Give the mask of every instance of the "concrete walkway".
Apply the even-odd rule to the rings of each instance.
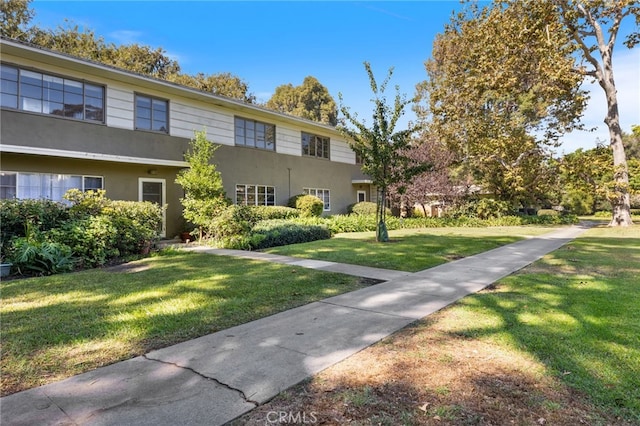
[[[143,355],[58,382],[0,398],[0,424],[7,425],[221,425],[247,412],[286,389],[363,349],[411,323],[432,313],[524,267],[575,238],[589,227],[585,225],[565,228],[412,274],[250,252],[225,251],[194,247],[189,250],[261,259],[385,280],[386,282],[330,298]]]

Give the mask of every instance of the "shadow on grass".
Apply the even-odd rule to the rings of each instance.
[[[459,305],[492,320],[454,330],[452,335],[473,338],[486,338],[507,343],[534,356],[548,367],[549,371],[577,390],[587,395],[595,404],[635,422],[640,422],[640,304],[640,238],[581,238],[546,257],[533,266],[505,279],[493,290],[462,300]]]
[[[55,276],[2,282],[2,334],[2,391],[4,395],[148,352],[148,351],[224,329],[314,301],[365,286],[357,278],[296,267],[191,253],[172,254],[135,262],[140,265],[151,264],[151,269],[116,273],[104,269]]]

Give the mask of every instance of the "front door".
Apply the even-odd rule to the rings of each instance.
[[[166,202],[166,179],[148,178],[139,178],[139,201],[149,201],[164,207]],[[160,236],[165,238],[166,234],[166,219],[165,210],[163,207],[163,213],[162,230]]]

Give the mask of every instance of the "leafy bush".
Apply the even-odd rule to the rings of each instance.
[[[61,243],[47,241],[43,239],[42,235],[34,231],[28,233],[27,237],[18,237],[13,240],[9,251],[11,261],[20,274],[43,275],[49,275],[72,270],[74,265],[73,261],[71,248]]]
[[[122,253],[118,248],[120,239],[118,231],[111,218],[107,216],[90,216],[86,218],[69,221],[59,228],[54,229],[50,231],[49,236],[51,240],[59,242],[70,247],[76,257],[76,266],[81,269],[101,266],[105,264],[110,260],[130,253]]]
[[[0,200],[0,222],[1,240],[3,247],[8,247],[9,240],[14,237],[22,237],[26,236],[26,224],[28,223],[34,226],[36,231],[46,231],[61,225],[64,221],[68,220],[69,216],[68,208],[64,204],[44,199],[35,200],[27,199],[8,199],[4,200]]]
[[[323,211],[324,205],[323,201],[316,197],[311,195],[305,194],[302,194],[291,197],[288,202],[288,206],[300,210],[300,217],[317,217],[321,216]]]
[[[211,232],[210,236],[218,247],[237,249],[250,249],[249,240],[251,229],[253,225],[253,218],[251,208],[247,206],[239,205],[231,205],[223,209],[221,213],[212,219],[209,225]]]
[[[593,213],[594,198],[593,195],[585,191],[573,190],[569,190],[563,197],[562,202],[562,206],[566,209],[575,214],[581,215],[585,215]]]
[[[318,225],[309,225],[283,220],[270,220],[260,222],[253,228],[250,243],[252,249],[258,249],[313,241],[331,238],[331,233],[326,226]]]
[[[291,207],[281,206],[249,206],[251,213],[253,222],[256,223],[263,220],[280,219],[289,219],[296,218],[300,216],[300,211],[296,209]]]
[[[70,202],[72,205],[69,211],[74,218],[83,218],[94,215],[99,215],[102,211],[111,201],[106,197],[106,190],[96,190],[82,191],[78,189],[70,189],[64,194],[63,198]]]
[[[455,218],[464,217],[483,219],[498,218],[505,216],[513,215],[515,212],[512,205],[508,202],[491,199],[480,199],[465,203],[454,209],[448,211],[446,216]]]
[[[560,212],[556,211],[558,210],[548,209],[541,209],[537,211],[537,215],[540,216],[556,216],[560,215]]]
[[[162,228],[162,208],[154,203],[148,202],[118,201],[112,201],[102,211],[103,215],[110,218],[112,223],[116,230],[117,238],[116,246],[120,253],[120,256],[128,256],[142,253],[152,242],[158,239]]]

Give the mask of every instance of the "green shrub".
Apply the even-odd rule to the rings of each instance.
[[[116,245],[121,257],[125,257],[142,253],[150,244],[158,239],[162,228],[162,208],[156,204],[149,202],[117,201],[111,201],[102,211],[102,215],[110,218],[118,237]]]
[[[610,211],[598,211],[594,213],[595,218],[596,217],[610,217],[612,216],[612,212]]]
[[[18,270],[20,274],[37,275],[49,275],[57,273],[72,271],[74,265],[71,248],[63,244],[45,240],[42,234],[34,229],[27,231],[27,236],[14,238],[11,242],[9,250],[9,258],[14,267]]]
[[[285,206],[249,206],[251,213],[253,224],[263,220],[280,219],[290,219],[295,218],[300,216],[300,211],[294,208]]]
[[[112,202],[106,196],[106,190],[96,190],[82,191],[78,189],[70,189],[62,197],[71,203],[71,207],[69,211],[72,217],[77,218],[84,218],[101,214],[104,208]]]
[[[513,215],[515,212],[512,205],[508,202],[491,199],[480,199],[467,202],[447,212],[446,216],[454,218],[466,217],[482,219],[499,218],[505,216]]]
[[[33,225],[37,231],[43,232],[61,225],[64,221],[68,220],[69,216],[68,208],[64,204],[43,199],[36,200],[28,199],[8,199],[4,200],[0,200],[0,220],[1,242],[3,247],[8,247],[9,240],[14,237],[22,237],[26,236],[26,224],[29,223]]]
[[[237,249],[246,249],[250,248],[248,243],[253,222],[252,212],[250,207],[241,205],[230,205],[223,209],[220,214],[213,218],[209,226],[211,232],[209,236],[215,243],[219,247]]]
[[[537,215],[540,216],[559,216],[560,214],[561,213],[556,210],[550,209],[541,209],[537,211]]]
[[[260,222],[253,228],[250,243],[251,248],[256,250],[271,247],[301,243],[331,238],[331,233],[326,226],[318,225],[308,225],[299,223],[295,223],[287,220],[269,220]]]
[[[593,213],[594,198],[593,195],[588,192],[576,190],[570,190],[562,197],[562,206],[567,210],[578,215],[587,215]]]
[[[318,197],[306,194],[301,194],[290,198],[288,204],[289,207],[293,207],[300,210],[300,217],[318,217],[322,215],[324,204]]]
[[[86,218],[69,221],[59,228],[54,229],[49,232],[49,239],[66,245],[70,247],[76,259],[76,266],[80,269],[102,266],[112,259],[120,257],[121,253],[117,247],[119,244],[119,237],[117,229],[112,222],[112,218],[105,216],[90,216]]]

